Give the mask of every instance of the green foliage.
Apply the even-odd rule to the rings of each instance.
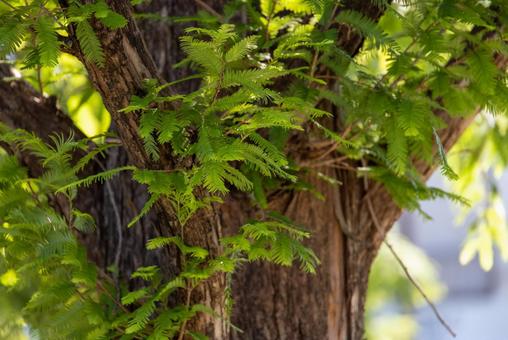
[[[111,10],[104,0],[98,0],[92,3],[82,4],[77,1],[71,1],[69,6],[61,10],[52,3],[44,4],[39,1],[31,1],[22,6],[18,6],[11,10],[0,14],[1,23],[0,30],[0,56],[4,57],[9,54],[17,52],[23,47],[25,54],[24,61],[25,67],[32,68],[38,66],[56,66],[60,50],[65,37],[71,35],[75,30],[75,35],[86,58],[90,61],[99,65],[104,65],[104,55],[101,44],[90,22],[91,19],[96,19],[103,25],[110,29],[117,29],[125,26],[128,22],[123,16]],[[68,22],[74,24],[75,29],[69,30]]]
[[[508,260],[508,239],[506,213],[501,197],[502,189],[498,184],[501,180],[507,161],[505,148],[507,120],[505,116],[496,117],[495,124],[487,114],[482,115],[468,128],[459,142],[454,147],[450,153],[450,162],[457,170],[460,175],[459,179],[450,184],[453,190],[462,192],[470,198],[472,209],[462,209],[458,212],[455,224],[468,226],[468,234],[459,257],[460,264],[466,265],[478,257],[480,266],[487,271],[493,267],[495,260],[495,248],[497,248],[501,259]]]
[[[419,201],[445,197],[465,205],[469,202],[459,195],[426,186],[415,165],[440,166],[443,174],[454,181],[459,177],[448,162],[440,133],[448,117],[463,117],[484,108],[505,113],[508,94],[506,76],[495,64],[496,56],[507,52],[503,39],[488,37],[505,33],[493,30],[508,10],[501,2],[492,1],[492,7],[476,1],[404,1],[404,6],[376,0],[386,13],[378,22],[355,10],[345,10],[334,0],[263,0],[229,2],[220,25],[216,19],[197,20],[202,27],[188,28],[179,41],[186,57],[174,67],[188,66],[196,73],[168,84],[149,79],[120,113],[139,119],[138,133],[148,157],[145,169],[129,165],[83,176],[83,170],[113,145],[94,139],[79,140],[53,135],[49,143],[25,131],[1,128],[0,140],[16,152],[28,153],[38,158],[43,175],[35,176],[22,167],[16,157],[0,153],[0,272],[11,289],[24,292],[19,314],[41,338],[90,338],[163,339],[181,336],[204,338],[184,325],[200,312],[218,317],[208,306],[192,303],[193,293],[218,274],[230,279],[240,265],[253,261],[266,261],[285,266],[298,262],[304,272],[314,273],[320,261],[305,243],[310,234],[284,216],[269,210],[268,194],[290,190],[308,190],[325,199],[302,178],[312,175],[336,185],[343,184],[320,171],[327,166],[354,172],[367,185],[371,180],[381,183],[400,207],[421,211]],[[127,227],[133,227],[155,207],[167,209],[174,217],[170,225],[180,233],[148,240],[147,251],[178,251],[181,271],[171,277],[156,265],[139,267],[130,277],[138,288],[129,292],[130,282],[118,282],[89,263],[75,233],[90,233],[96,225],[91,215],[74,208],[81,187],[102,183],[123,172],[131,173],[133,180],[145,186],[150,197]],[[110,9],[104,0],[90,2],[70,1],[67,8],[60,8],[53,2],[32,1],[0,11],[0,56],[10,58],[26,69],[61,66],[61,54],[69,40],[76,39],[86,60],[102,66],[107,62],[105,49],[96,33],[96,28],[118,29],[127,25],[127,19]],[[185,237],[190,221],[215,208],[234,191],[252,197],[252,208],[259,218],[238,226],[238,232],[220,238],[221,250],[213,254]],[[505,236],[478,222],[461,259],[466,263],[478,252],[486,268],[492,263],[492,243],[501,244]],[[340,34],[366,39],[362,46],[340,46],[345,39]],[[193,93],[180,93],[178,85],[188,81],[199,82]],[[236,25],[228,23],[241,10],[246,12],[248,22]],[[52,203],[55,197],[64,201],[68,210],[58,211]],[[325,151],[314,158],[314,144],[327,146]],[[501,218],[487,211],[484,220],[495,221]],[[503,145],[500,133],[495,145]]]
[[[24,150],[29,150],[39,157],[44,165],[44,174],[38,178],[30,178],[24,168],[17,162],[16,158],[5,154],[0,155],[0,170],[2,178],[0,186],[0,219],[2,223],[0,230],[0,245],[2,252],[0,267],[2,272],[10,270],[14,279],[12,287],[1,287],[0,291],[9,288],[21,296],[23,308],[20,313],[25,322],[29,323],[36,334],[41,338],[63,339],[68,338],[87,338],[112,322],[111,313],[114,309],[112,301],[105,295],[97,290],[98,283],[110,288],[110,282],[99,283],[104,279],[99,278],[95,266],[88,261],[85,251],[71,232],[73,228],[86,233],[94,230],[94,221],[90,215],[73,209],[71,216],[65,217],[48,205],[49,197],[54,193],[56,185],[76,179],[69,157],[70,152],[83,144],[57,137],[53,138],[54,145],[47,145],[37,138],[22,131],[3,132],[2,141],[16,144]],[[72,205],[72,194],[63,198]]]
[[[77,38],[79,39],[80,45],[83,51],[89,60],[96,63],[100,65],[104,65],[104,56],[100,42],[88,21],[84,20],[77,23],[76,32]]]
[[[38,50],[40,58],[40,64],[46,65],[53,66],[57,64],[59,45],[57,36],[56,32],[54,28],[54,24],[49,17],[41,16],[38,20],[36,27],[38,42]]]
[[[126,25],[127,21],[124,17],[110,9],[104,0],[98,0],[94,3],[82,4],[74,0],[67,10],[67,21],[76,23],[76,35],[79,41],[82,51],[89,60],[101,66],[105,64],[104,55],[101,44],[94,30],[89,21],[93,16],[97,19],[105,26],[111,29],[117,29]]]
[[[200,40],[192,36],[186,36],[181,39],[183,48],[188,55],[188,61],[194,64],[202,70],[203,86],[197,91],[187,95],[163,96],[159,93],[172,84],[157,86],[148,81],[146,89],[147,94],[143,97],[134,97],[130,105],[122,111],[128,113],[139,109],[143,112],[140,123],[140,134],[144,141],[147,153],[154,159],[158,158],[158,143],[171,145],[175,157],[184,157],[195,156],[198,162],[192,171],[188,171],[186,176],[192,186],[201,185],[211,192],[225,193],[229,191],[228,184],[244,191],[250,191],[253,185],[241,170],[231,165],[232,162],[243,162],[246,167],[268,177],[275,176],[290,180],[296,179],[283,168],[288,163],[275,146],[257,134],[257,130],[277,127],[287,129],[301,129],[296,123],[301,120],[294,110],[298,98],[283,98],[278,94],[266,88],[276,78],[285,74],[276,63],[268,64],[260,68],[245,58],[255,47],[256,37],[248,37],[236,42],[237,36],[231,25],[224,25],[217,31],[198,29],[189,30],[212,40]],[[189,144],[190,136],[185,129],[190,126],[197,127],[197,142]],[[314,116],[322,114],[318,111],[309,110],[306,114]],[[179,106],[178,112],[167,108],[168,105]],[[144,109],[157,104],[158,108]],[[246,143],[250,139],[254,143]]]
[[[365,37],[371,38],[377,48],[378,47],[383,45],[387,45],[392,48],[396,46],[395,42],[384,33],[375,22],[356,11],[350,10],[340,11],[335,20],[340,23],[347,24],[352,27],[359,31],[359,33]]]
[[[22,21],[21,16],[16,13],[8,13],[3,14],[0,18],[5,21],[0,28],[0,55],[2,58],[11,53],[16,51],[23,44],[25,36],[27,32],[27,25]]]
[[[76,181],[65,185],[59,188],[58,191],[61,192],[66,191],[70,189],[75,189],[81,186],[87,187],[94,183],[102,183],[110,179],[114,176],[123,171],[131,170],[135,170],[136,168],[132,166],[124,166],[126,167],[121,167],[113,169],[108,170]]]

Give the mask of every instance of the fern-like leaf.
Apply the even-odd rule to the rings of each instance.
[[[234,62],[243,59],[248,53],[257,48],[256,42],[258,38],[255,36],[250,36],[241,40],[235,44],[226,52],[225,57],[225,62]]]
[[[396,45],[391,38],[388,37],[378,26],[374,21],[359,12],[352,10],[343,10],[337,15],[335,20],[340,23],[347,24],[353,27],[360,32],[363,36],[371,38],[377,46],[386,45]]]
[[[58,39],[55,31],[54,24],[51,18],[46,16],[41,16],[38,21],[36,27],[37,32],[37,36],[39,43],[38,48],[40,59],[41,65],[52,66],[58,64],[59,44]]]
[[[394,128],[387,130],[387,136],[386,136],[388,145],[387,152],[387,158],[390,166],[396,174],[400,175],[404,175],[407,167],[408,157],[408,151],[407,138],[398,129]],[[394,126],[394,124],[391,125]]]
[[[86,20],[82,20],[77,23],[76,34],[80,44],[82,50],[88,60],[100,66],[103,66],[105,62],[105,58],[103,50],[100,42],[90,23]]]
[[[148,323],[151,316],[155,311],[156,307],[154,300],[150,299],[144,303],[141,307],[134,311],[133,316],[131,320],[129,320],[128,326],[125,330],[126,334],[132,334],[143,330]]]
[[[10,53],[15,52],[23,43],[26,32],[28,26],[19,21],[14,18],[8,16],[6,17],[0,17],[0,19],[6,20],[0,26],[0,57],[4,57]]]
[[[121,172],[126,171],[134,171],[137,169],[133,166],[123,166],[125,167],[120,167],[108,170],[85,178],[71,183],[61,187],[56,192],[63,192],[67,190],[77,188],[82,186],[87,187],[94,183],[101,183],[110,179]]]
[[[159,160],[159,151],[156,139],[155,133],[160,125],[160,115],[158,110],[148,110],[141,115],[139,130],[140,136],[143,138],[145,150],[152,160]]]
[[[147,214],[148,214],[151,209],[159,199],[161,195],[157,194],[152,194],[150,198],[145,204],[138,215],[135,216],[128,224],[128,228],[132,227],[133,226],[143,217]]]
[[[145,297],[148,293],[148,289],[144,288],[137,290],[128,293],[121,298],[121,301],[123,305],[128,305],[133,303],[140,299]]]
[[[433,130],[434,135],[435,139],[435,142],[437,146],[439,159],[440,159],[441,167],[441,173],[446,177],[451,180],[456,180],[459,178],[458,176],[453,170],[450,166],[447,161],[446,152],[443,145],[442,144],[438,134],[434,128]]]

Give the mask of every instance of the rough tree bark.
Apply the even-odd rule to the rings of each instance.
[[[283,268],[266,263],[245,265],[234,277],[233,288],[235,299],[233,321],[244,333],[231,332],[224,320],[201,316],[193,320],[191,327],[217,339],[362,339],[364,305],[370,267],[387,233],[401,212],[381,185],[357,177],[356,173],[323,166],[313,169],[341,182],[340,186],[329,185],[310,173],[305,179],[327,198],[323,202],[307,192],[273,193],[269,196],[271,208],[284,213],[294,220],[306,226],[313,233],[309,243],[321,260],[317,275],[306,275],[297,268]],[[141,92],[143,79],[152,78],[170,81],[185,75],[186,70],[173,71],[171,65],[182,59],[177,40],[183,29],[181,25],[135,21],[127,1],[108,1],[112,8],[125,16],[130,24],[121,30],[111,31],[94,22],[94,27],[105,48],[106,64],[102,69],[85,60],[75,39],[69,51],[82,60],[96,89],[101,95],[122,141],[122,148],[112,151],[92,171],[119,166],[129,162],[141,167],[170,168],[174,165],[169,157],[162,157],[160,162],[150,161],[137,134],[138,117],[117,112],[127,105],[131,96]],[[93,187],[80,195],[80,208],[93,214],[98,226],[96,234],[82,239],[89,252],[90,258],[103,268],[117,262],[123,280],[138,266],[156,263],[162,266],[169,277],[178,271],[178,254],[169,252],[147,253],[144,248],[147,239],[156,235],[178,233],[172,226],[173,217],[168,202],[159,202],[157,212],[148,216],[131,230],[124,227],[142,206],[146,196],[143,188],[135,184],[126,176],[120,176],[107,186]],[[36,91],[20,81],[1,81],[0,86],[0,120],[13,127],[25,128],[45,137],[52,131],[64,133],[75,129],[70,121],[56,106],[54,101],[47,98],[40,100]],[[242,193],[233,193],[222,206],[199,214],[187,227],[186,242],[205,246],[213,253],[219,250],[218,237],[231,231],[257,213]],[[176,0],[172,1],[154,0],[138,10],[158,13],[163,16],[180,16],[195,13],[202,5],[202,1]],[[330,146],[300,135],[294,138],[298,151],[294,153],[300,162],[324,161],[337,156],[332,153],[322,156]],[[221,315],[225,314],[223,290],[226,284],[224,276],[216,276],[194,298],[210,306]],[[438,133],[447,151],[455,142],[473,118],[448,118],[444,112],[437,112],[449,125]],[[337,44],[353,56],[361,47],[362,39],[343,25],[338,31]],[[381,10],[368,1],[346,1],[345,6],[355,9],[374,19],[380,18]],[[418,169],[426,179],[434,171],[431,166],[418,162]],[[205,2],[219,11],[223,0]],[[25,163],[34,171],[39,171],[32,160],[24,159]],[[505,58],[498,58],[498,66],[506,66]],[[0,76],[9,75],[4,67]],[[180,88],[185,91],[196,85],[191,83],[188,88]],[[36,119],[43,120],[45,124],[38,124]]]

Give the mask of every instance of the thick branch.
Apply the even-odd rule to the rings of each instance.
[[[79,138],[85,137],[81,131],[75,127],[71,119],[56,106],[56,98],[52,97],[47,98],[42,96],[31,86],[23,80],[14,78],[9,65],[5,64],[0,64],[0,122],[14,129],[23,129],[34,133],[46,142],[49,142],[49,137],[56,134],[66,136],[73,135]],[[19,156],[23,164],[28,167],[32,176],[39,176],[43,172],[39,161],[27,153],[21,153]],[[3,145],[4,148],[9,148],[9,145]]]
[[[19,128],[34,132],[43,139],[47,141],[49,136],[56,134],[62,134],[66,136],[72,133],[78,138],[85,137],[74,125],[71,119],[56,106],[56,99],[53,97],[41,97],[39,93],[23,80],[11,78],[14,76],[8,64],[0,64],[0,121],[12,128]],[[7,82],[4,78],[8,78]]]

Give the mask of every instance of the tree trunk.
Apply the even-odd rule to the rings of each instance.
[[[234,278],[235,316],[232,322],[245,332],[233,334],[235,339],[329,339],[348,338],[348,304],[346,288],[345,251],[346,240],[340,228],[337,215],[341,210],[336,206],[340,201],[340,194],[338,189],[313,176],[309,176],[308,182],[324,195],[327,203],[316,198],[312,193],[302,192],[291,194],[272,203],[273,207],[287,214],[290,218],[307,227],[312,234],[309,244],[321,261],[316,275],[306,275],[297,267],[284,268],[268,263],[251,264],[244,266]],[[224,214],[223,219],[237,224],[235,209],[229,214]],[[319,169],[327,176],[337,176],[332,169]]]
[[[306,180],[326,198],[320,199],[308,191],[273,193],[269,196],[270,209],[280,211],[312,232],[312,236],[308,243],[322,262],[315,275],[306,274],[296,267],[285,268],[266,263],[246,264],[233,277],[234,308],[231,322],[244,332],[230,331],[223,292],[229,283],[224,275],[218,275],[210,280],[195,294],[194,299],[211,307],[224,318],[214,318],[200,315],[188,326],[215,339],[326,339],[356,340],[363,338],[363,314],[370,267],[388,231],[401,212],[382,186],[358,177],[355,172],[324,167],[308,173]],[[175,71],[171,67],[183,57],[178,47],[178,38],[185,27],[162,22],[134,21],[128,1],[108,1],[111,7],[126,17],[130,21],[125,29],[110,31],[94,22],[95,28],[105,48],[106,65],[103,69],[85,61],[76,40],[71,50],[85,64],[94,85],[102,96],[125,147],[110,153],[92,171],[120,166],[130,162],[141,168],[170,168],[172,160],[168,157],[157,163],[150,161],[137,134],[137,116],[117,112],[127,105],[131,96],[140,92],[144,78],[156,78],[171,81],[186,75],[187,69]],[[149,252],[145,250],[145,242],[153,236],[176,234],[170,205],[164,201],[159,202],[156,213],[149,214],[130,230],[125,227],[128,221],[139,212],[147,196],[144,188],[132,182],[127,175],[122,175],[106,185],[94,186],[81,194],[81,209],[92,213],[97,221],[97,234],[82,238],[92,260],[105,270],[108,266],[116,265],[121,279],[125,280],[136,267],[157,263],[169,278],[179,271],[178,253],[169,251]],[[245,194],[233,192],[221,206],[198,215],[187,228],[186,239],[188,243],[204,246],[213,254],[219,251],[218,238],[231,232],[258,213],[252,206]],[[0,120],[44,135],[36,124],[25,126],[25,118],[41,112],[49,117],[58,111],[53,102],[33,100],[34,93],[19,93],[20,100],[33,106],[15,105],[1,99],[11,91],[3,81],[0,85]],[[191,15],[204,1],[177,0],[173,1],[153,0],[138,10],[157,13],[164,17]],[[439,133],[446,149],[450,148],[472,119],[452,118],[438,112],[448,123],[448,127]],[[323,155],[330,146],[319,147],[320,143],[307,137],[297,155],[302,162],[325,161]],[[353,56],[361,47],[362,39],[343,26],[338,29],[337,44]],[[381,14],[381,10],[368,1],[346,1],[345,7],[353,8],[376,20]],[[432,166],[417,164],[418,170],[427,178],[432,171]],[[339,185],[332,185],[318,178],[318,172],[336,180]],[[220,12],[223,1],[216,0],[205,3]],[[50,130],[68,133],[69,125],[61,125]],[[178,90],[191,91],[197,84],[191,83]],[[11,112],[21,113],[24,120],[16,121]]]
[[[315,169],[314,174],[320,172],[344,184],[339,187],[333,186],[311,174],[305,179],[326,197],[324,201],[308,192],[294,192],[283,195],[273,195],[270,200],[270,208],[283,213],[293,220],[307,228],[313,234],[308,244],[322,261],[316,275],[305,274],[297,267],[285,268],[267,263],[246,264],[233,278],[234,307],[232,323],[244,332],[232,332],[230,338],[236,339],[361,339],[363,335],[363,315],[369,270],[380,244],[371,245],[369,236],[373,226],[369,213],[359,209],[365,192],[364,181],[357,179],[354,173],[337,171],[330,168]],[[178,61],[184,56],[178,51],[176,38],[183,33],[183,25],[168,25],[141,22],[140,27],[158,70],[157,75],[169,81],[185,75],[185,70],[175,73],[169,66]],[[257,215],[246,196],[236,192],[220,208],[219,220],[225,234],[233,232],[249,218]],[[195,13],[197,2],[175,1],[169,4],[163,1],[153,1],[141,10],[169,16],[180,16]],[[360,36],[347,31],[347,27],[339,27],[337,44],[353,56],[357,53],[363,41]],[[361,4],[352,0],[344,5],[359,11],[376,20],[383,12],[369,2]],[[223,1],[207,1],[208,4],[220,12]],[[305,154],[318,155],[325,150],[306,150]],[[214,332],[209,334],[215,339],[226,338],[225,333],[221,336]],[[197,84],[190,84],[188,88],[178,90],[190,91]],[[396,217],[401,210],[392,204]]]
[[[332,186],[313,175],[308,176],[307,181],[326,197],[325,202],[306,192],[295,192],[281,196],[275,194],[271,199],[270,208],[281,212],[311,231],[312,235],[309,245],[322,262],[316,275],[307,275],[297,267],[286,268],[266,263],[245,265],[233,278],[234,307],[232,320],[243,332],[233,332],[230,337],[237,339],[361,339],[363,334],[363,310],[370,266],[379,245],[365,251],[363,245],[366,241],[360,239],[361,235],[357,235],[360,246],[344,236],[347,227],[341,227],[340,219],[345,220],[353,227],[361,217],[357,214],[364,191],[363,182],[356,179],[356,174],[341,172],[328,168],[315,169],[343,183],[341,187]],[[177,46],[177,40],[185,28],[180,25],[155,24],[141,21],[140,27],[158,70],[157,76],[170,81],[186,75],[184,69],[176,74],[170,67],[174,62],[178,62],[183,56]],[[246,196],[236,192],[220,209],[219,219],[225,234],[234,230],[256,214]],[[169,16],[180,16],[195,13],[197,8],[187,1],[175,1],[168,4],[163,1],[152,1],[149,6],[140,9]],[[350,33],[338,37],[337,44],[352,55],[357,53],[363,41],[361,37]],[[361,11],[373,18],[378,18],[381,13],[380,9],[370,4],[359,5],[354,1],[346,5]],[[217,333],[217,328],[223,329],[224,325],[215,325],[213,333],[207,332],[215,339],[227,338],[227,330]],[[206,1],[211,6],[221,12],[222,1]],[[364,215],[360,220],[369,228],[370,217]],[[191,83],[188,88],[178,90],[191,91],[196,84]],[[309,150],[309,154],[319,154],[319,150]],[[220,280],[222,290],[226,281]],[[354,235],[357,226],[350,231]],[[221,320],[214,320],[215,324]]]

